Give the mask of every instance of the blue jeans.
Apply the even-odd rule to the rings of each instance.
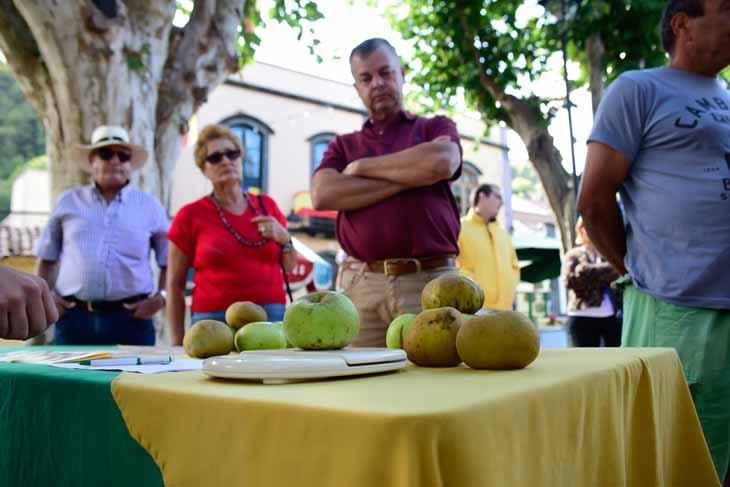
[[[155,331],[153,321],[137,319],[133,317],[131,312],[126,310],[103,312],[90,312],[80,304],[65,312],[55,325],[54,338],[54,343],[58,345],[109,345],[114,344],[137,345],[155,345]]]
[[[269,322],[282,321],[285,310],[285,304],[281,303],[269,303],[267,304],[259,304],[259,306],[263,307],[267,314],[267,318]],[[193,312],[192,314],[191,321],[193,324],[204,319],[210,319],[220,321],[225,323],[225,310],[220,311],[204,312]]]

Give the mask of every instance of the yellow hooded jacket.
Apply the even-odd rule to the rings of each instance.
[[[485,223],[472,207],[466,216],[461,219],[461,229],[458,241],[459,254],[456,260],[456,264],[460,272],[472,278],[483,288],[485,295],[484,308],[503,310],[511,310],[515,292],[520,279],[520,274],[517,256],[511,241],[510,235],[495,222]]]

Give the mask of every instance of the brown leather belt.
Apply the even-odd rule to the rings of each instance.
[[[446,255],[441,256],[434,256],[418,258],[395,258],[369,262],[364,264],[369,272],[380,273],[390,276],[396,276],[413,273],[443,267],[455,267],[455,261],[454,256]]]
[[[72,295],[64,296],[63,298],[68,301],[76,303],[90,312],[100,312],[129,311],[122,305],[135,303],[143,299],[146,299],[148,296],[144,294],[140,294],[122,300],[114,301],[87,301],[78,299],[76,296]]]

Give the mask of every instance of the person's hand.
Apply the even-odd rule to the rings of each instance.
[[[252,217],[252,222],[258,225],[258,231],[265,239],[273,240],[281,246],[289,241],[289,233],[273,216],[258,216],[253,218]]]
[[[58,313],[55,306],[47,283],[39,277],[22,272],[0,265],[0,338],[15,339],[26,339],[42,332],[58,319]]]
[[[126,309],[132,312],[133,317],[137,319],[146,320],[150,319],[161,309],[165,306],[165,301],[161,294],[156,294],[152,296],[133,303],[127,303],[123,304]]]
[[[56,307],[57,311],[59,317],[63,316],[68,310],[76,306],[76,302],[66,300],[54,291],[52,291],[52,298]]]

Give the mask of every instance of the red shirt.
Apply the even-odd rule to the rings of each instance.
[[[246,300],[261,304],[286,302],[283,277],[280,265],[281,248],[276,242],[271,241],[260,247],[248,247],[239,242],[223,224],[210,197],[206,196],[181,208],[173,219],[167,236],[190,260],[195,273],[193,277],[194,285],[192,301],[192,312],[205,312],[225,310],[233,302]],[[235,215],[223,208],[225,217],[235,230],[245,239],[252,242],[262,240],[256,224],[250,222],[253,217],[264,214],[259,205],[258,197],[249,194],[250,200],[256,211],[249,204],[242,215]],[[286,227],[286,219],[273,199],[264,195],[263,200],[267,212]]]
[[[338,213],[336,228],[337,239],[347,254],[363,261],[372,261],[391,258],[423,257],[458,253],[458,237],[460,226],[458,209],[448,181],[443,180],[430,186],[408,189],[371,206],[355,210],[342,211]],[[402,111],[398,119],[383,127],[376,126],[368,119],[360,131],[336,137],[329,145],[318,169],[329,168],[342,172],[350,162],[366,157],[378,156],[397,152],[446,134],[461,147],[456,126],[449,118],[442,116],[423,118]],[[461,175],[461,165],[451,179],[456,180]]]

